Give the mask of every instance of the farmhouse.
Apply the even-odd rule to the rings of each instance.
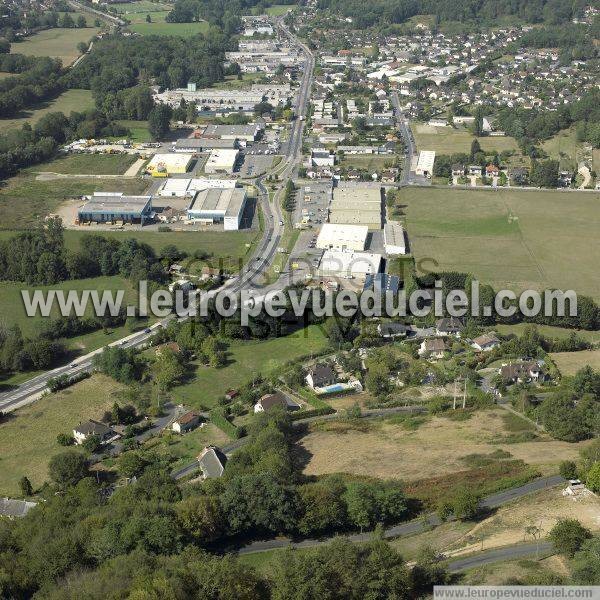
[[[361,251],[365,249],[368,232],[368,227],[364,225],[352,225],[325,223],[322,227],[317,239],[316,247],[320,249],[349,250]]]
[[[73,436],[77,444],[83,444],[85,440],[93,436],[97,436],[102,444],[106,443],[115,437],[116,433],[111,428],[105,424],[94,420],[90,420],[80,424],[75,428],[73,430]]]
[[[224,223],[224,230],[239,230],[247,199],[246,192],[243,188],[234,188],[224,189],[212,188],[199,191],[190,204],[187,210],[187,215],[189,220],[198,221],[208,223]]]
[[[223,452],[218,448],[212,445],[204,448],[203,450],[197,458],[202,475],[202,479],[218,478],[222,476],[223,474],[227,458]]]
[[[199,424],[200,420],[200,415],[193,411],[189,411],[191,412],[187,412],[180,417],[175,420],[172,425],[172,430],[177,433],[184,433],[193,429]]]
[[[388,255],[402,255],[406,254],[406,245],[404,228],[398,221],[388,221],[384,226],[384,240],[385,250]]]
[[[308,373],[305,378],[308,385],[312,389],[324,387],[336,383],[337,379],[334,371],[330,366],[323,364],[318,364],[309,369]]]
[[[433,173],[433,170],[436,153],[435,151],[424,150],[420,152],[417,164],[415,171],[416,174],[427,177],[431,177]]]
[[[139,223],[143,225],[147,222],[153,220],[152,205],[152,196],[126,196],[119,192],[95,192],[92,196],[88,196],[86,204],[78,209],[78,222],[96,222],[100,223],[105,222]]]

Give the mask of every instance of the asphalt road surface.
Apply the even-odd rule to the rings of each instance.
[[[492,563],[517,559],[529,556],[541,555],[548,551],[552,550],[552,543],[543,540],[537,542],[504,547],[478,553],[464,558],[453,560],[448,563],[448,570],[451,572],[458,572]]]

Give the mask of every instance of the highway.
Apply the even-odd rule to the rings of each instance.
[[[302,137],[313,75],[314,58],[308,47],[300,42],[285,26],[282,19],[277,19],[276,23],[283,33],[301,48],[307,57],[296,100],[296,118],[291,124],[289,141],[283,163],[276,167],[282,182],[273,200],[269,202],[269,194],[263,182],[264,176],[257,178],[254,182],[259,192],[259,198],[265,219],[265,232],[256,250],[238,277],[227,281],[222,287],[212,291],[212,296],[223,290],[235,294],[243,289],[257,290],[257,295],[262,295],[270,289],[281,289],[285,287],[278,281],[265,288],[260,281],[264,272],[269,268],[275,254],[284,231],[284,219],[281,207],[281,198],[287,179],[293,176],[301,160]],[[93,357],[103,350],[101,348],[75,360],[69,365],[65,365],[46,372],[28,380],[14,389],[0,394],[0,411],[9,412],[37,400],[46,389],[48,380],[64,374],[73,375],[92,368]],[[149,341],[157,328],[163,326],[173,317],[168,317],[150,328],[109,344],[126,348],[140,347]]]

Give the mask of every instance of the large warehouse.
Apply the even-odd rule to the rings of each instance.
[[[236,146],[236,140],[228,139],[220,139],[197,137],[188,138],[190,137],[178,139],[173,145],[173,151],[179,153],[192,153],[205,152],[217,148],[234,149]]]
[[[236,187],[236,181],[229,179],[195,178],[191,179],[177,178],[170,178],[165,181],[158,192],[158,195],[162,197],[181,197],[192,196],[197,192],[206,189],[215,188],[224,189]]]
[[[203,137],[208,138],[218,138],[222,140],[241,140],[251,142],[258,139],[261,128],[258,124],[238,125],[207,125],[203,132]]]
[[[434,162],[436,153],[434,151],[424,150],[420,152],[417,165],[415,171],[416,174],[422,176],[431,177],[433,173]]]
[[[347,250],[361,251],[365,249],[368,232],[368,227],[365,225],[353,225],[325,223],[322,227],[317,239],[316,247],[320,249]]]
[[[377,187],[358,186],[349,188],[335,188],[333,191],[333,199],[330,206],[329,223],[342,224],[362,225],[367,226],[371,230],[377,230],[382,228],[382,195],[381,188]]]
[[[143,226],[145,222],[153,220],[152,211],[152,196],[126,196],[119,192],[97,192],[88,197],[86,204],[78,210],[78,219],[80,223],[87,222],[110,222],[139,223]]]
[[[398,221],[388,221],[384,227],[384,240],[385,250],[388,255],[402,255],[406,254],[406,244],[404,228]]]
[[[187,215],[189,220],[210,223],[224,223],[224,230],[239,230],[247,198],[245,188],[221,189],[212,188],[214,189],[206,189],[197,193],[187,209]]]
[[[204,171],[208,174],[222,172],[231,174],[235,167],[239,155],[239,151],[235,149],[213,149],[210,154],[204,166]]]
[[[161,154],[155,154],[147,165],[145,170],[152,175],[159,174],[179,174],[186,173],[193,160],[193,155],[185,153],[165,153]]]
[[[382,256],[376,253],[326,250],[321,259],[318,270],[321,275],[335,275],[345,277],[364,277],[369,274],[375,274],[381,269]]]

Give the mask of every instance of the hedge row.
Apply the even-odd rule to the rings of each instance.
[[[325,406],[327,407],[316,408],[304,411],[299,411],[291,414],[291,420],[294,421],[318,416],[322,416],[335,413],[336,412],[331,406]]]
[[[49,379],[47,384],[49,389],[53,394],[72,385],[90,377],[91,376],[90,372],[86,371],[82,371],[82,372],[71,376],[64,374],[54,378]]]
[[[209,413],[211,422],[229,436],[234,439],[238,439],[243,437],[244,433],[243,429],[237,427],[228,420],[221,408],[214,408]]]

